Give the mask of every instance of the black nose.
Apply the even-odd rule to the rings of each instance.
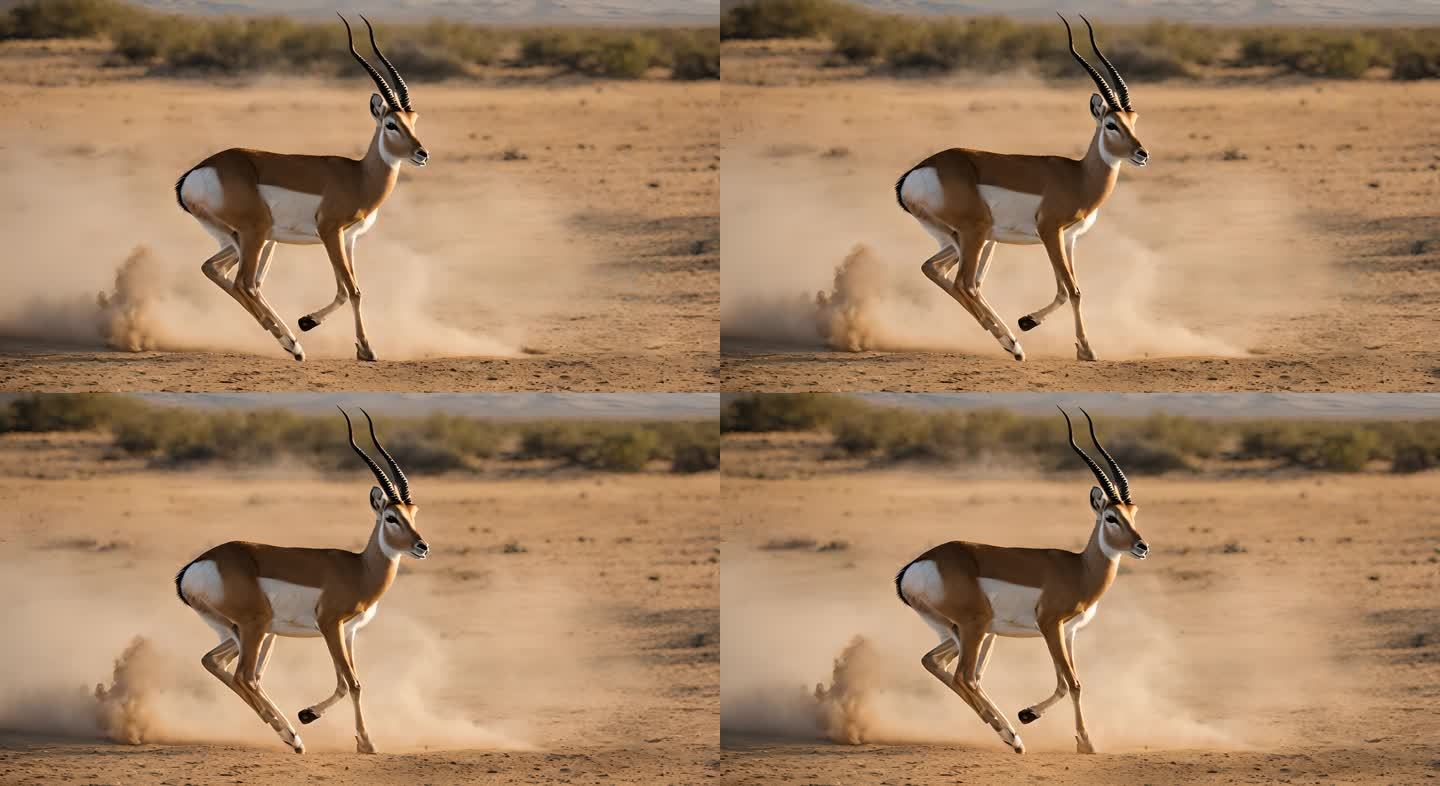
[[[422,540],[417,542],[416,548],[421,551],[428,551],[430,546],[424,541]]]
[[[1137,150],[1137,155],[1142,158],[1148,158],[1149,154],[1147,150],[1142,147]]]
[[[1148,544],[1142,540],[1136,543],[1136,548],[1143,552],[1148,550]]]
[[[417,155],[421,158],[428,158],[429,154],[427,150],[423,148],[417,149]]]

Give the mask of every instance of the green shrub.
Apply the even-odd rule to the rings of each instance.
[[[658,444],[658,439],[653,431],[642,429],[632,429],[602,435],[598,440],[587,443],[580,454],[579,463],[587,468],[611,471],[636,472],[643,470],[654,455]]]
[[[661,50],[654,39],[640,35],[624,35],[616,37],[608,37],[592,47],[587,47],[580,57],[575,70],[586,75],[609,78],[632,79],[642,77],[651,66],[656,64]]]

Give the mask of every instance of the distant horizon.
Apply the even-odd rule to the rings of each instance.
[[[881,12],[923,16],[1003,16],[1029,21],[1053,20],[1056,11],[1073,14],[1084,13],[1093,20],[1129,23],[1158,20],[1226,25],[1340,25],[1373,26],[1417,24],[1440,24],[1440,3],[1422,7],[1410,0],[1375,0],[1371,3],[1357,4],[1347,0],[846,0],[857,5]],[[751,0],[721,0],[722,12]]]
[[[343,7],[349,13],[364,13],[376,20],[411,22],[437,18],[478,24],[507,25],[643,26],[718,25],[718,0],[409,0],[403,4],[381,0],[349,0]],[[161,12],[201,15],[246,15],[283,16],[305,20],[334,19],[336,5],[318,0],[125,0],[133,4]],[[13,5],[19,0],[0,0],[0,9]]]

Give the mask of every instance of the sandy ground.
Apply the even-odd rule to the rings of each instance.
[[[1432,711],[1440,692],[1440,528],[1435,477],[1285,475],[1251,478],[1132,478],[1141,532],[1153,548],[1146,562],[1127,559],[1093,622],[1077,637],[1076,660],[1084,689],[1086,721],[1099,755],[1076,755],[1069,701],[1021,730],[1029,751],[1018,757],[918,663],[935,636],[894,594],[893,573],[928,546],[951,539],[1080,549],[1092,527],[1086,475],[1038,477],[1003,467],[913,467],[861,472],[853,462],[823,462],[820,437],[774,435],[727,440],[722,486],[730,507],[722,580],[722,777],[730,783],[1035,783],[1427,783],[1440,776],[1440,717]],[[1043,645],[1031,639],[1000,639],[983,682],[1008,716],[1050,694],[1055,678]],[[836,690],[846,699],[821,705],[810,693],[817,683]],[[832,742],[827,731],[859,729],[863,745]],[[855,636],[865,636],[864,653],[835,662]]]
[[[213,645],[213,634],[173,596],[176,569],[208,546],[235,538],[290,544],[361,548],[372,524],[365,477],[315,476],[296,466],[242,472],[146,470],[131,459],[109,458],[98,436],[12,435],[0,441],[0,483],[11,503],[0,551],[0,587],[25,602],[7,604],[0,621],[12,633],[2,645],[8,665],[0,679],[0,783],[184,783],[188,782],[505,783],[694,783],[714,774],[717,739],[719,518],[715,476],[560,474],[546,479],[412,478],[422,510],[419,527],[437,551],[425,562],[407,561],[374,622],[357,638],[357,660],[376,757],[354,754],[352,714],[343,706],[302,729],[309,751],[298,757],[199,665],[199,656]],[[264,683],[289,716],[332,691],[334,674],[319,640],[280,639]],[[106,706],[123,717],[98,728],[93,686],[99,682],[118,693]],[[149,646],[112,674],[116,659],[137,635]],[[105,739],[109,733],[140,730],[142,745]]]
[[[382,363],[356,363],[349,307],[300,338],[310,357],[298,365],[240,308],[199,273],[216,245],[175,203],[172,186],[179,175],[213,152],[238,145],[287,152],[362,155],[370,139],[369,81],[327,83],[264,77],[233,83],[140,78],[132,69],[101,68],[99,52],[69,44],[8,43],[0,49],[0,98],[25,110],[5,115],[0,162],[15,186],[0,204],[8,244],[0,309],[0,387],[11,389],[118,390],[319,389],[386,390],[698,390],[715,388],[719,288],[719,134],[713,119],[721,85],[662,82],[607,83],[497,75],[493,83],[413,85],[421,139],[433,154],[429,167],[406,169],[375,227],[358,245],[356,255],[369,336]],[[294,331],[297,319],[329,302],[336,290],[332,271],[320,246],[279,246],[264,292]]]
[[[1440,163],[1440,132],[1432,122],[1440,97],[1440,83],[1274,82],[1235,85],[1131,82],[1141,139],[1153,155],[1145,170],[1128,166],[1093,230],[1077,245],[1076,264],[1091,343],[1102,362],[1075,362],[1073,321],[1068,304],[1031,332],[1019,333],[1015,321],[1052,300],[1054,277],[1041,247],[998,246],[984,294],[1021,339],[1029,357],[1018,364],[918,268],[935,250],[934,240],[894,203],[897,176],[934,151],[956,146],[1024,153],[1083,155],[1094,127],[1086,107],[1091,86],[1081,80],[1055,87],[1024,76],[923,79],[856,78],[855,68],[824,69],[812,44],[727,44],[725,56],[721,385],[727,390],[1428,390],[1440,380],[1440,356],[1429,342],[1440,297],[1440,224],[1431,211]],[[866,252],[840,268],[860,245]]]

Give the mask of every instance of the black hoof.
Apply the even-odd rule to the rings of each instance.
[[[1028,331],[1038,326],[1038,323],[1030,316],[1028,315],[1021,318],[1017,323],[1022,331]]]
[[[1040,717],[1031,710],[1032,709],[1027,708],[1019,712],[1018,717],[1023,724],[1028,724],[1033,722]]]
[[[298,322],[299,326],[302,331],[309,331],[318,326],[319,323],[309,316],[304,316]]]
[[[298,717],[302,724],[309,724],[320,718],[317,714],[307,707],[299,712]]]

